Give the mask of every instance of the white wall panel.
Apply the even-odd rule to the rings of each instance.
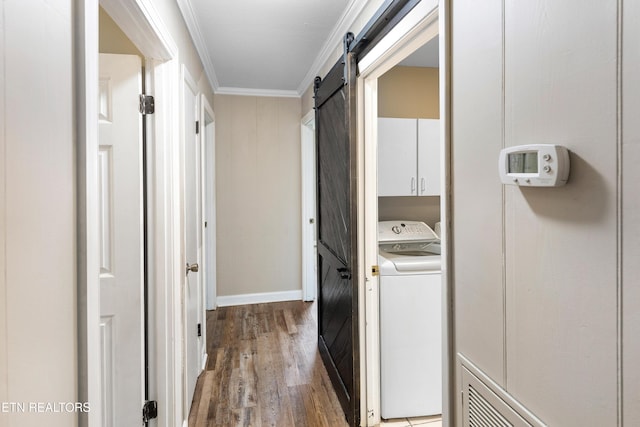
[[[502,34],[501,27],[502,9],[500,0],[493,0],[480,3],[470,0],[452,1],[452,19],[454,32],[452,39],[452,174],[453,178],[452,191],[453,271],[455,300],[456,350],[472,360],[497,382],[504,386],[504,321],[502,236],[503,232],[502,186],[497,173],[497,156],[503,144],[502,75]]]
[[[507,146],[534,143],[556,143],[566,145],[572,152],[570,182],[565,187],[548,189],[507,186],[505,225],[507,281],[507,390],[549,425],[575,426],[594,425],[616,425],[616,373],[617,312],[616,297],[616,2],[572,0],[560,2],[549,0],[534,2],[505,2],[505,134]],[[570,19],[579,8],[581,19]]]
[[[625,426],[640,425],[640,365],[638,361],[640,357],[640,262],[640,192],[640,132],[640,60],[640,3],[633,0],[625,0],[623,4],[624,16],[622,24],[623,34],[622,105],[623,109],[622,122],[622,210],[621,215],[623,230],[620,237],[622,245],[622,268],[623,348],[623,418]]]
[[[628,261],[640,256],[640,205],[637,188],[640,177],[635,166],[640,160],[640,127],[635,119],[640,109],[640,88],[635,77],[640,69],[637,41],[639,6],[624,4],[624,60],[618,56],[618,2],[574,1],[494,2],[494,15],[487,17],[486,4],[452,1],[453,83],[453,212],[456,333],[457,351],[464,354],[544,422],[561,426],[614,425],[618,423],[618,391],[624,390],[624,425],[633,425],[639,422],[640,370],[634,364],[640,351],[640,316],[637,262]],[[491,180],[496,181],[500,132],[504,132],[504,146],[537,143],[560,143],[571,149],[571,177],[566,187],[545,189],[506,186],[500,199],[492,190]],[[623,63],[623,144],[620,152],[618,128],[618,66]],[[505,356],[487,364],[491,336],[504,336]],[[504,248],[504,267],[486,260],[495,248]],[[622,306],[619,306],[619,259],[622,255]],[[494,223],[483,215],[505,219],[492,229],[492,236],[486,228]],[[474,214],[483,219],[484,228],[471,229]],[[493,308],[477,294],[486,295],[494,288]],[[623,342],[619,342],[618,316],[623,316]],[[494,55],[487,65],[485,52],[493,43]],[[494,289],[503,271],[505,275],[504,289]],[[498,317],[502,308],[495,303],[504,297],[505,318]],[[622,189],[618,180],[619,159],[623,164]],[[624,388],[618,381],[618,368],[623,367]],[[471,261],[473,249],[482,263]],[[618,348],[623,350],[620,366]],[[503,34],[504,46],[498,46]]]
[[[4,9],[2,54],[4,62],[4,134],[5,224],[4,253],[6,292],[6,341],[8,375],[6,385],[8,402],[75,402],[77,378],[76,353],[76,332],[75,169],[73,127],[72,46],[71,1],[54,2],[39,0],[29,1],[12,0],[1,3]],[[28,413],[2,414],[10,426],[75,426],[77,417],[74,413]],[[37,103],[30,94],[37,94]]]

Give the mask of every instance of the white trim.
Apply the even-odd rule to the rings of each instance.
[[[301,120],[301,226],[302,279],[303,301],[312,301],[316,300],[317,286],[317,255],[315,234],[309,224],[310,219],[313,218],[315,227],[317,213],[316,208],[315,192],[316,177],[315,110],[311,109]]]
[[[377,169],[370,165],[377,165],[377,144],[373,143],[366,144],[365,141],[377,141],[377,118],[378,112],[377,99],[377,79],[367,79],[363,78],[358,80],[358,93],[362,94],[357,101],[363,106],[368,101],[365,108],[360,108],[363,132],[359,132],[359,143],[364,161],[364,181],[372,184],[365,185],[364,192],[364,200],[361,205],[364,212],[363,229],[363,238],[359,243],[364,249],[364,256],[362,264],[365,270],[364,312],[365,321],[364,332],[364,343],[365,353],[361,359],[366,365],[362,368],[366,382],[363,406],[367,407],[367,426],[377,425],[380,421],[380,354],[379,333],[380,329],[379,318],[379,276],[372,275],[369,266],[378,264],[377,236],[378,198],[377,181]]]
[[[216,90],[215,94],[226,95],[247,96],[270,97],[300,98],[301,96],[298,92],[291,90],[258,89],[247,88],[227,87],[221,87]]]
[[[204,353],[202,358],[201,371],[204,371],[206,368],[207,363],[208,359],[208,354],[206,353]]]
[[[156,367],[151,366],[151,375],[156,378],[152,388],[157,395],[160,406],[158,426],[168,427],[175,425],[175,421],[179,414],[179,408],[174,394],[176,389],[177,372],[175,368],[176,356],[174,340],[179,326],[175,321],[176,315],[180,309],[180,300],[175,298],[176,277],[181,271],[178,234],[179,226],[176,200],[180,193],[176,187],[178,165],[175,152],[179,135],[178,117],[178,85],[179,67],[177,57],[172,60],[160,63],[155,61],[146,61],[146,70],[152,69],[153,91],[156,99],[164,101],[156,104],[156,111],[148,125],[154,135],[146,135],[153,141],[149,158],[149,182],[154,190],[148,192],[149,208],[154,214],[149,219],[149,248],[153,250],[154,254],[149,267],[150,291],[155,293],[155,344],[152,348],[156,353]],[[156,62],[154,68],[149,66]]]
[[[456,354],[454,337],[455,329],[453,320],[454,316],[453,281],[452,268],[453,262],[452,237],[450,224],[452,219],[452,153],[451,120],[451,33],[450,0],[440,0],[438,12],[439,32],[439,60],[440,116],[441,142],[440,158],[441,166],[440,175],[442,252],[445,256],[445,260],[442,265],[442,287],[443,326],[442,343],[443,347],[442,360],[443,379],[442,384],[443,391],[442,400],[442,419],[443,425],[453,425],[456,402],[454,394],[456,390],[454,360]]]
[[[311,127],[315,129],[315,109],[312,109],[304,115],[302,119],[301,118],[301,123],[306,126]]]
[[[99,56],[97,47],[99,42],[98,23],[99,9],[97,0],[80,2],[74,18],[74,25],[78,29],[74,36],[75,52],[75,71],[77,78],[75,83],[77,151],[77,207],[78,259],[77,263],[78,363],[78,401],[91,402],[91,412],[78,414],[78,425],[82,427],[100,425],[102,421],[102,401],[100,323],[100,285],[99,270],[100,244],[98,220],[98,143],[98,104]]]
[[[358,69],[362,75],[368,75],[370,71],[375,69],[376,75],[381,75],[415,51],[415,46],[421,46],[425,41],[433,38],[433,34],[424,34],[423,31],[436,21],[438,14],[438,0],[423,0],[374,47],[358,63]],[[437,35],[437,25],[434,30]],[[383,63],[387,65],[381,67]]]
[[[200,128],[200,139],[203,152],[202,167],[202,216],[203,220],[207,222],[207,226],[203,228],[203,232],[204,296],[205,310],[215,310],[217,305],[216,301],[217,291],[217,270],[216,253],[217,231],[216,202],[216,160],[215,115],[213,109],[203,93],[201,97]],[[206,311],[203,326],[203,333],[206,338]]]
[[[224,296],[217,296],[218,307],[220,307],[255,304],[262,303],[266,303],[301,300],[302,298],[302,290],[297,290],[293,291],[286,291],[261,293],[243,294]]]
[[[217,78],[209,52],[201,31],[190,1],[188,0],[177,0],[178,5],[186,24],[201,61],[210,84],[214,92],[217,93],[219,86],[219,82]]]
[[[363,418],[368,426],[378,425],[380,421],[380,365],[378,276],[371,275],[371,266],[378,263],[377,198],[377,79],[387,71],[438,34],[438,2],[434,0],[423,0],[384,38],[358,63],[360,78],[358,82],[359,107],[358,127],[363,130],[358,137],[361,164],[359,181],[368,183],[360,190],[361,222],[361,231],[359,228],[359,246],[363,248],[361,279],[364,310],[361,310],[360,324],[365,333],[361,335],[361,348],[365,349],[361,359],[361,370],[365,373],[361,381],[361,386],[364,391],[361,403]],[[443,368],[443,393],[446,398],[449,392],[448,372]],[[443,342],[448,340],[448,324],[446,320],[443,324]],[[450,308],[444,296],[443,303],[445,308],[443,318],[447,316]],[[443,357],[448,357],[448,344],[443,346]],[[445,126],[445,120],[446,114],[441,114],[441,126]],[[443,416],[448,417],[448,407],[443,407]],[[443,283],[447,283],[446,273],[443,267]],[[447,208],[441,208],[444,216]],[[443,178],[441,186],[447,182]]]
[[[143,54],[147,58],[162,60],[171,60],[177,53],[178,49],[170,33],[153,4],[153,0],[135,0],[126,2],[121,0],[99,0],[100,4],[110,16]]]

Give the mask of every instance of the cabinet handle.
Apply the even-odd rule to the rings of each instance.
[[[417,178],[413,177],[411,179],[411,193],[414,193],[416,190],[416,179]]]
[[[425,179],[423,176],[421,179],[421,193],[422,195],[425,191]]]

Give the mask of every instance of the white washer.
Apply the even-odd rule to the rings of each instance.
[[[383,419],[436,415],[442,413],[442,389],[441,280],[440,238],[425,223],[413,221],[380,221],[379,226],[380,309],[381,381],[381,415]]]

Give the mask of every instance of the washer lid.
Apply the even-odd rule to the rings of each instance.
[[[409,256],[390,253],[381,250],[379,253],[379,260],[380,274],[383,276],[403,274],[417,274],[429,272],[436,272],[441,270],[441,256],[433,254],[426,256]]]

